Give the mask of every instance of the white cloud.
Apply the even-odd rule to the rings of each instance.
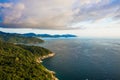
[[[17,4],[15,3],[4,3],[6,4],[0,3],[1,8],[2,7],[4,7],[4,10],[3,8],[2,12],[4,16],[3,21],[4,19],[3,24],[7,26],[6,27],[10,26],[11,28],[12,26],[16,27],[23,27],[34,28],[51,29],[67,29],[74,28],[73,25],[74,23],[76,26],[76,24],[82,22],[86,22],[90,21],[93,23],[91,24],[96,24],[98,22],[103,19],[111,18],[114,20],[119,19],[118,17],[120,13],[120,9],[119,2],[117,3],[112,4],[112,1],[110,0],[33,0],[20,0]],[[87,25],[85,24],[83,25],[77,25],[79,27],[82,27]],[[75,27],[76,29],[77,27],[75,26]],[[9,25],[13,25],[11,26]]]
[[[11,6],[14,4],[11,3],[0,3],[0,7],[7,8],[13,7]]]
[[[12,23],[16,24],[17,22],[17,25],[20,20],[21,17],[22,19],[22,13],[25,8],[24,4],[20,3],[17,4],[13,5],[8,9],[8,8],[3,11],[4,15],[4,22],[5,24],[9,24],[11,23],[14,24]]]

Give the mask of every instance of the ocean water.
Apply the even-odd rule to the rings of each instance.
[[[62,38],[58,39],[45,39],[46,42],[42,44],[37,44],[38,46],[42,46],[47,48],[57,54],[54,57],[47,59],[43,61],[43,65],[49,69],[55,71],[57,76],[60,80],[120,80],[120,39],[89,39],[71,38]]]

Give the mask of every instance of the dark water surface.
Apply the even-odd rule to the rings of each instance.
[[[37,44],[39,45],[47,48],[56,53],[56,54],[54,57],[47,59],[43,61],[43,65],[49,69],[55,71],[57,76],[60,80],[120,80],[120,40],[114,39],[106,39],[108,40],[102,39],[85,39],[74,38],[70,39],[46,39],[46,42],[43,44]]]

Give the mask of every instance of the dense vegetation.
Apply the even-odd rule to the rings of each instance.
[[[0,41],[0,80],[55,80],[55,79],[54,75],[43,66],[42,65],[41,63],[37,63],[36,61],[36,57],[40,57],[39,56],[50,54],[48,53],[52,52],[44,48],[40,47],[33,46],[17,45],[10,43],[8,43]]]
[[[31,52],[35,55],[41,57],[49,54],[52,53],[51,51],[45,48],[36,46],[31,46],[21,45],[17,45],[20,46],[22,48],[27,50]]]
[[[16,43],[39,43],[44,42],[44,41],[35,37],[26,37],[19,34],[14,33],[10,34],[12,33],[8,33],[0,32],[0,40],[5,42]]]

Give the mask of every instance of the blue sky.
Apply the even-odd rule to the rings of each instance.
[[[53,34],[60,33],[58,34],[69,33],[76,34],[76,35],[88,37],[120,37],[120,5],[120,0],[0,0],[0,29],[1,31],[12,32],[24,33],[28,32],[43,33],[49,33]]]

